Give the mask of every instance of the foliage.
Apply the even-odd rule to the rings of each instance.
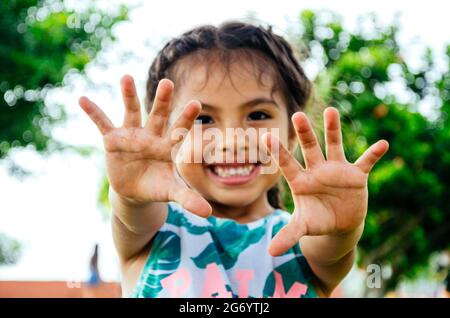
[[[404,60],[397,39],[398,27],[394,25],[383,27],[379,26],[374,16],[365,18],[373,22],[371,30],[360,28],[355,33],[345,29],[339,16],[325,11],[319,12],[303,11],[300,16],[301,34],[294,39],[298,49],[307,57],[305,63],[314,63],[323,67],[316,78],[317,91],[325,104],[334,106],[341,110],[347,158],[353,162],[371,144],[379,139],[387,139],[390,144],[390,151],[376,166],[369,179],[369,205],[365,231],[359,246],[359,264],[363,267],[375,263],[391,267],[392,274],[385,284],[382,292],[395,288],[402,278],[415,278],[428,264],[432,253],[449,249],[450,228],[448,199],[450,195],[450,126],[450,68],[440,72],[435,64],[436,57],[429,48],[424,52],[420,69],[412,69]],[[425,114],[418,111],[425,102],[433,112]],[[450,48],[448,45],[445,58],[450,67]],[[401,88],[401,93],[393,89],[394,85]]]
[[[20,256],[21,250],[21,246],[19,242],[9,237],[4,234],[0,233],[0,265],[7,265],[12,264],[16,262]]]
[[[70,73],[83,71],[87,63],[93,60],[103,47],[115,39],[112,30],[113,26],[127,18],[127,10],[122,6],[114,12],[103,12],[97,8],[90,7],[82,11],[76,11],[65,8],[63,1],[14,0],[1,2],[0,11],[0,30],[2,37],[0,44],[0,106],[0,159],[5,158],[12,149],[29,145],[39,152],[55,149],[58,145],[52,138],[51,131],[55,124],[66,118],[62,105],[46,105],[45,98],[49,89],[63,85],[65,76]]]

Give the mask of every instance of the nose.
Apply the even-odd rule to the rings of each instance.
[[[257,142],[258,138],[257,135],[257,131],[251,131],[250,128],[236,127],[238,128],[229,128],[222,130],[223,136],[222,140],[223,142],[218,149],[221,149],[227,160],[236,160],[240,162],[245,162],[250,161],[257,160],[257,151],[258,147]]]
[[[227,128],[224,133],[223,138],[222,150],[225,151],[243,151],[247,149],[245,135],[243,139],[241,134],[239,129],[231,128]]]

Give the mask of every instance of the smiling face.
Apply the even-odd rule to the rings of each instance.
[[[287,147],[293,143],[289,133],[290,120],[282,93],[277,91],[272,91],[273,83],[270,75],[265,73],[259,82],[246,61],[230,64],[229,73],[222,67],[216,67],[212,73],[203,65],[192,66],[181,84],[176,84],[174,100],[174,111],[170,119],[175,119],[185,104],[193,99],[201,101],[202,110],[194,127],[190,133],[191,146],[181,148],[181,161],[176,164],[180,175],[189,186],[195,189],[214,206],[242,207],[256,204],[260,206],[267,205],[267,191],[276,184],[280,176],[279,170],[269,173],[262,173],[262,167],[268,165],[261,162],[261,156],[254,156],[265,148],[260,148],[260,140],[263,133],[272,129],[278,129],[278,138]],[[233,134],[240,132],[247,137],[240,140]],[[193,162],[192,158],[203,158],[202,162]],[[215,154],[209,157],[200,157],[204,153]],[[208,133],[214,132],[214,138],[208,137]],[[207,152],[206,149],[215,149]]]

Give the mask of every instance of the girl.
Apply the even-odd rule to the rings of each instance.
[[[386,140],[375,143],[353,164],[346,160],[343,149],[339,115],[335,108],[327,108],[324,112],[326,158],[322,152],[307,116],[302,111],[310,95],[311,85],[297,61],[288,43],[269,29],[238,22],[228,22],[217,27],[203,26],[195,28],[168,42],[158,54],[150,68],[146,89],[148,118],[145,125],[141,125],[141,109],[133,79],[124,75],[121,84],[125,113],[122,127],[115,127],[98,106],[85,97],[80,97],[79,104],[97,126],[103,136],[113,215],[113,237],[121,263],[123,296],[140,297],[305,297],[328,296],[353,266],[356,245],[363,231],[368,199],[367,182],[368,173],[389,148]],[[277,184],[282,174],[288,183],[295,207],[292,216],[284,210],[278,199]],[[208,147],[232,160],[221,159],[192,161],[192,157],[202,154]],[[278,169],[269,174],[262,171],[272,162],[262,162],[262,150],[268,150]],[[258,132],[246,135],[245,142],[237,142],[235,136],[225,133],[229,129]],[[299,139],[305,163],[304,167],[291,155]],[[205,133],[212,130],[222,133],[223,138],[206,138]],[[256,160],[251,160],[249,153],[256,150],[258,155]],[[199,130],[204,133],[199,137],[192,132]],[[182,130],[189,134],[174,134]]]

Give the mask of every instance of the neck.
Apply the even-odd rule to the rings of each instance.
[[[246,223],[254,221],[264,217],[268,215],[274,211],[274,209],[269,203],[267,199],[267,193],[265,193],[253,202],[247,205],[241,206],[235,206],[225,205],[219,202],[209,202],[212,207],[212,215],[216,216],[216,217],[233,219],[239,223]]]

